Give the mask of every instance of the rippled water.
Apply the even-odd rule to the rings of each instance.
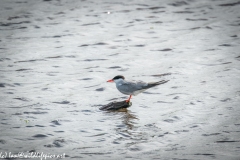
[[[107,0],[98,1],[58,0],[37,0],[33,1],[13,0],[0,0],[0,96],[1,100],[0,107],[0,152],[10,152],[16,154],[20,152],[40,152],[52,154],[65,154],[66,159],[167,159],[195,159],[227,159],[238,160],[240,156],[240,64],[240,39],[240,2],[235,0],[229,1],[214,0],[210,1],[205,0],[201,1],[190,0],[182,1],[164,0],[160,1],[148,0],[117,1]],[[115,100],[122,100],[128,97],[119,93],[113,84],[105,83],[119,73],[129,79],[148,81],[171,80],[163,85],[148,90],[132,99],[132,106],[126,110],[111,112],[100,111],[99,107]]]

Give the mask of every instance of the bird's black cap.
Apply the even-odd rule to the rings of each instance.
[[[117,75],[119,76],[116,76],[112,79],[114,80],[119,79],[122,78],[120,79],[125,79],[125,77],[121,75]]]

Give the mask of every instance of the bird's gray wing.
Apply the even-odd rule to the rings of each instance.
[[[150,88],[155,86],[163,84],[168,82],[170,80],[160,80],[162,81],[154,82],[149,82],[146,87],[146,88]]]
[[[147,87],[148,83],[141,81],[124,81],[126,82],[122,83],[121,88],[122,91],[126,93],[133,93],[131,94],[135,95],[141,92],[137,92],[140,91],[141,91]]]
[[[147,89],[153,87],[157,85],[160,85],[168,82],[170,80],[164,80],[156,82],[151,82],[147,83],[142,81],[126,81],[122,84],[125,85],[127,87],[132,89],[133,90],[138,90]]]
[[[121,88],[119,85],[119,91],[123,93],[124,94],[132,95],[136,95],[152,87],[163,84],[168,82],[168,80],[161,80],[163,81],[156,82],[152,82],[148,83],[141,81],[124,81],[121,86]]]
[[[145,88],[148,84],[148,83],[141,81],[126,81],[121,85],[123,85],[127,86],[133,90],[139,90],[144,89],[144,86]]]

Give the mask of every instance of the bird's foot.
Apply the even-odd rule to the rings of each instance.
[[[131,94],[130,97],[125,101],[128,103],[129,103],[132,96]]]

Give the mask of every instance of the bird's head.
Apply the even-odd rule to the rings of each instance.
[[[115,76],[113,79],[106,81],[109,82],[115,82],[115,83],[121,80],[124,80],[125,78],[125,77],[121,75],[117,75],[119,76]]]

